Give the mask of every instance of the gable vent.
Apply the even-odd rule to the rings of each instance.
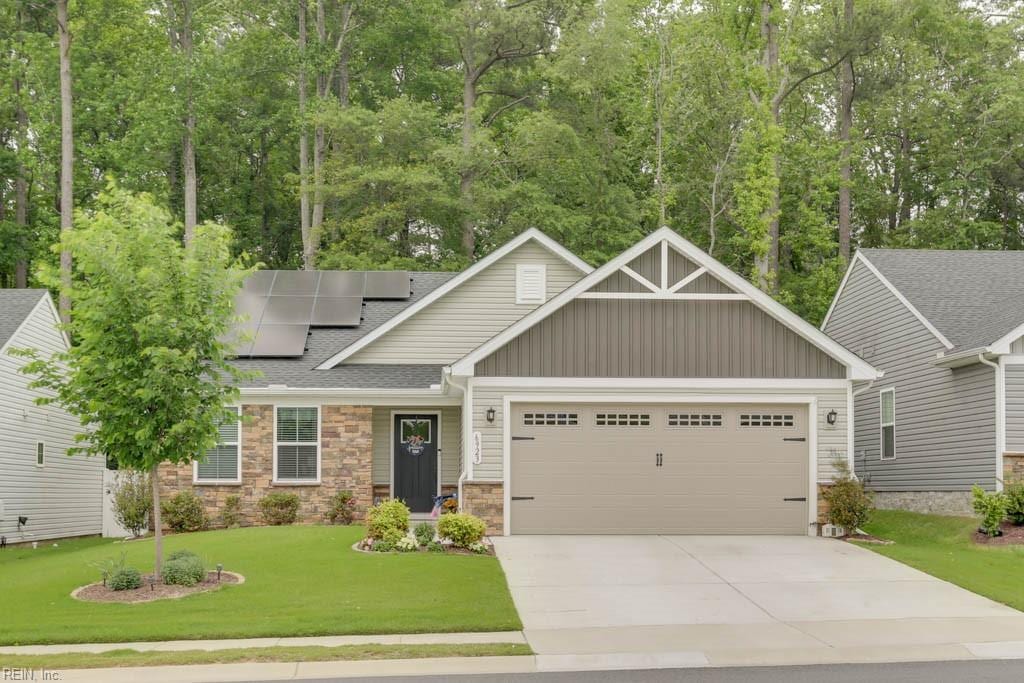
[[[516,264],[516,304],[540,304],[546,301],[546,266],[542,264]]]

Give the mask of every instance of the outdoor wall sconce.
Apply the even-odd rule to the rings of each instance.
[[[489,407],[486,413],[486,419],[488,423],[493,423],[495,419],[496,415],[496,411],[493,407]]]
[[[837,419],[837,414],[836,410],[832,409],[827,413],[826,418],[828,424],[835,426]]]

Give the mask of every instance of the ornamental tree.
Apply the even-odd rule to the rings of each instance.
[[[146,195],[134,196],[112,185],[99,198],[97,210],[76,216],[76,230],[64,233],[59,248],[71,252],[75,269],[68,294],[72,305],[72,320],[63,327],[74,343],[69,351],[44,359],[25,349],[20,354],[33,358],[21,371],[35,376],[31,385],[49,390],[50,397],[39,399],[40,404],[56,402],[80,419],[83,428],[69,454],[113,456],[121,467],[151,472],[155,537],[155,576],[159,580],[163,561],[158,467],[163,463],[187,464],[216,444],[219,422],[238,417],[224,407],[238,399],[237,381],[247,376],[228,363],[232,348],[225,339],[234,320],[234,297],[247,273],[229,254],[230,230],[210,222],[197,227],[188,246],[180,242],[181,227]],[[43,276],[58,285],[52,273]]]

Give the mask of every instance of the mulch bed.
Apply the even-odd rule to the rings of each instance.
[[[400,551],[396,550],[386,551],[374,551],[371,546],[367,543],[369,539],[363,539],[352,546],[352,549],[358,552],[381,555],[390,554],[403,554],[428,553],[462,555],[485,556],[495,556],[495,552],[493,544],[487,542],[487,552],[483,553],[476,553],[467,549],[456,547],[447,543],[443,544],[444,551],[431,551],[424,547],[420,547],[414,551]]]
[[[1020,545],[1024,544],[1024,526],[1017,526],[1005,521],[999,526],[1002,532],[1002,536],[991,537],[979,531],[975,531],[972,535],[972,539],[976,543],[984,545]]]
[[[142,603],[159,600],[180,598],[197,593],[207,592],[219,589],[223,585],[245,583],[242,575],[226,571],[221,571],[221,578],[218,583],[216,571],[210,571],[202,582],[190,587],[157,583],[151,587],[149,581],[152,575],[144,575],[142,587],[130,590],[114,591],[99,582],[81,587],[72,592],[71,596],[79,600],[93,602]]]

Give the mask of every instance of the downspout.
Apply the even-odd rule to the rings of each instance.
[[[1003,376],[1001,363],[994,362],[986,358],[984,352],[978,354],[978,361],[995,369],[994,381],[996,392],[996,435],[997,439],[996,448],[996,458],[995,491],[1002,491],[1004,486],[1003,475],[1003,456],[1005,449],[1005,384]]]
[[[857,396],[873,387],[877,379],[871,379],[867,384],[850,392],[851,405],[848,408],[848,417],[850,433],[850,444],[849,449],[850,471],[851,475],[855,480],[859,480],[855,467],[855,400]]]
[[[469,448],[472,448],[472,443],[467,443],[466,434],[467,434],[466,423],[467,415],[472,418],[472,409],[468,378],[465,384],[461,385],[455,381],[449,370],[445,376],[446,381],[462,391],[463,395],[462,425],[462,468],[457,483],[457,490],[458,502],[461,510],[463,502],[463,485],[467,478],[469,469],[467,453]]]

